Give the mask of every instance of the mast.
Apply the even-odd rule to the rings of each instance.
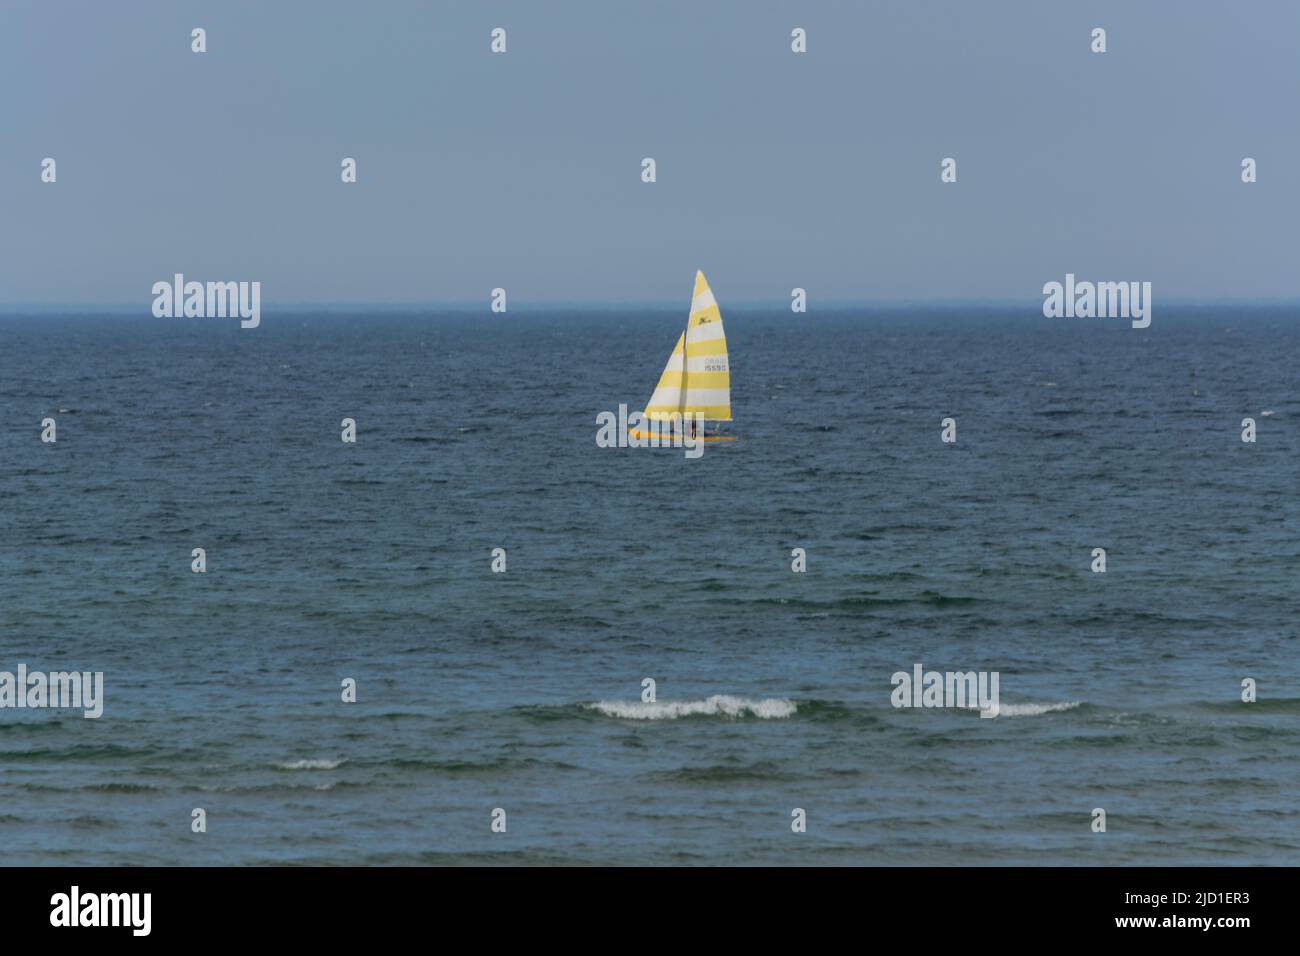
[[[690,324],[690,313],[688,309],[688,317],[682,340],[683,347],[681,383],[679,399],[679,406],[681,410],[681,426],[683,437],[686,433],[686,411],[687,377],[687,365]]]

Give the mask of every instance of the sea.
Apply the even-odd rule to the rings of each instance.
[[[256,330],[227,319],[161,319],[83,309],[0,316],[0,670],[103,672],[103,716],[89,720],[76,708],[0,709],[0,863],[8,865],[1300,865],[1300,307],[1161,305],[1147,330],[1116,319],[1045,319],[1039,305],[850,306],[799,313],[725,305],[736,439],[690,459],[679,449],[598,447],[598,414],[643,406],[685,321],[685,306],[510,310],[366,309],[266,310]],[[971,707],[894,707],[894,674],[925,671],[998,673],[1001,713],[990,720]],[[343,418],[356,421],[356,442],[342,442]]]

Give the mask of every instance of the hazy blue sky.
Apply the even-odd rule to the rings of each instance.
[[[1080,278],[1152,280],[1156,299],[1300,298],[1296,223],[1300,194],[1300,5],[1292,0],[1025,2],[611,2],[78,2],[4,0],[0,8],[0,303],[151,303],[150,285],[179,271],[196,280],[261,280],[264,311],[282,303],[482,301],[503,285],[513,308],[534,301],[687,300],[695,268],[704,269],[722,301],[787,301],[793,285],[817,301],[991,298],[1041,300],[1041,284],[1074,271]],[[507,28],[509,53],[489,53],[489,31]],[[340,183],[342,157],[358,159],[359,183]],[[958,183],[940,184],[939,161],[957,158]],[[809,53],[790,53],[790,29],[807,29]],[[1092,27],[1108,29],[1108,53],[1089,52]],[[1241,184],[1242,157],[1259,161],[1259,183]],[[58,184],[38,180],[43,157],[58,160]],[[192,27],[207,29],[209,53],[190,52]],[[640,182],[642,157],[658,160],[658,183]]]

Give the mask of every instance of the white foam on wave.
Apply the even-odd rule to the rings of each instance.
[[[777,719],[791,717],[797,710],[797,704],[792,700],[781,698],[753,699],[726,695],[714,695],[701,700],[660,701],[654,702],[615,700],[599,701],[585,706],[607,716],[623,719],[642,720],[674,719],[691,716],[720,716],[737,717],[752,716],[764,719]]]
[[[1000,703],[998,716],[1034,716],[1049,713],[1071,710],[1080,706],[1082,701],[1074,701],[1072,702],[1040,703]]]
[[[276,765],[281,769],[288,770],[306,770],[335,769],[347,761],[344,757],[336,760],[326,759],[302,759]]]

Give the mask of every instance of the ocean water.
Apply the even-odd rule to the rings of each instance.
[[[726,307],[737,442],[688,461],[679,450],[597,448],[596,412],[643,404],[685,319],[683,308],[481,314],[267,313],[256,331],[225,320],[59,315],[0,317],[0,669],[104,671],[104,716],[94,721],[68,710],[0,710],[0,861],[6,864],[1300,864],[1300,503],[1300,309],[1163,308],[1144,332],[1117,320],[1047,320],[1033,309],[853,309],[803,316]],[[998,671],[1003,714],[891,707],[892,673],[927,669]],[[57,445],[39,441],[43,417],[57,418]],[[940,442],[940,419],[956,418],[957,444]],[[358,443],[340,442],[342,418],[357,419]],[[206,548],[208,573],[190,572],[192,548]],[[1107,549],[1107,573],[1091,573],[1092,548]],[[1258,442],[1240,441],[1244,416],[1257,419]],[[194,807],[207,810],[207,834],[190,832]],[[807,573],[791,573],[794,547],[807,549]],[[657,681],[657,702],[640,702],[642,678]],[[1245,677],[1258,681],[1258,702],[1239,700]],[[340,681],[357,680],[357,703],[342,703]],[[791,832],[791,809],[807,811],[807,833]],[[507,573],[490,572],[495,547],[507,549]],[[1107,810],[1107,833],[1090,831],[1095,807]],[[507,811],[507,832],[491,832],[496,807]]]

